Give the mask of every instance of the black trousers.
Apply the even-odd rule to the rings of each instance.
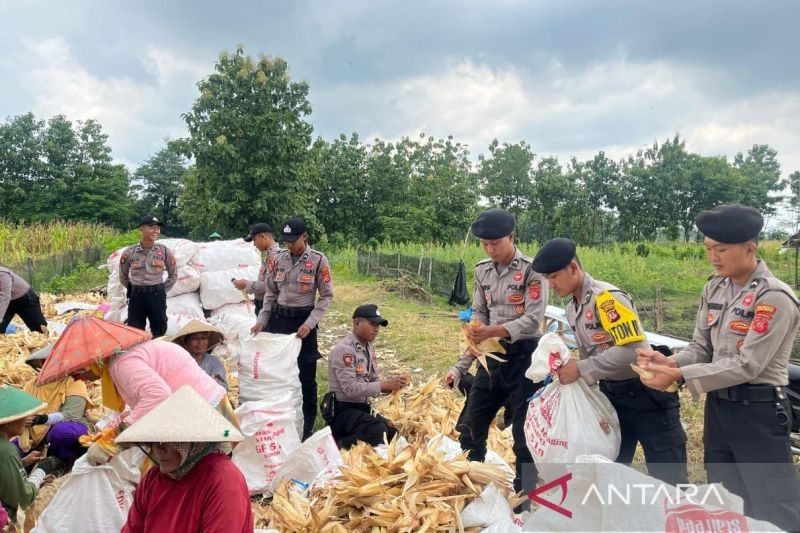
[[[320,357],[317,341],[318,328],[316,326],[302,342],[301,350],[297,360],[303,400],[302,408],[304,417],[303,432],[303,440],[312,435],[317,412],[317,383],[316,379],[317,361]],[[272,313],[266,331],[271,333],[288,334],[296,333],[299,328],[305,321],[308,315],[293,317],[285,317]]]
[[[460,380],[458,385],[458,389],[466,398],[463,408],[457,420],[456,427],[462,424],[468,407],[469,393],[474,382],[475,376],[467,372]],[[513,412],[510,406],[507,403],[504,407],[503,423],[506,428],[513,423]]]
[[[648,471],[651,476],[673,485],[688,483],[686,444],[686,435],[680,422],[680,405],[677,393],[669,393],[655,390],[643,385],[638,377],[621,381],[600,381],[600,389],[611,402],[618,414],[622,439],[619,454],[615,462],[630,465],[633,459],[637,444],[641,442]]]
[[[769,521],[787,531],[800,531],[800,480],[793,466],[789,437],[791,426],[790,400],[786,397],[769,401],[732,401],[718,398],[713,391],[707,395],[705,407],[704,446],[704,460],[709,483],[720,482],[729,490],[744,499],[746,515]]]
[[[30,331],[42,332],[42,326],[46,327],[47,323],[41,309],[40,300],[32,287],[22,296],[16,299],[10,301],[6,311],[0,323],[0,334],[5,334],[7,327],[15,315],[19,316]]]
[[[341,448],[347,449],[357,442],[362,441],[366,442],[373,446],[383,444],[385,438],[388,443],[396,436],[398,430],[388,425],[388,420],[381,416],[373,415],[368,404],[361,404],[346,402],[336,402],[333,419],[330,424],[332,435]]]
[[[140,288],[136,287],[132,288],[128,304],[128,315],[127,324],[138,329],[145,330],[146,323],[149,319],[150,324],[150,328],[153,338],[161,337],[166,333],[168,320],[166,312],[166,293],[162,284],[158,286]]]
[[[263,306],[263,300],[258,299],[254,299],[255,313],[255,314],[257,318]]]
[[[538,343],[538,339],[520,341],[507,346],[506,362],[500,362],[487,357],[489,372],[480,364],[468,397],[466,410],[457,429],[460,433],[460,441],[462,449],[469,452],[469,459],[475,461],[483,461],[486,455],[489,427],[502,406],[507,405],[512,410],[512,423],[513,449],[516,460],[515,490],[525,490],[526,493],[536,487],[537,471],[526,443],[524,428],[527,411],[528,399],[541,387],[541,383],[533,383],[523,375],[531,364],[531,355]],[[527,475],[522,476],[524,469]]]

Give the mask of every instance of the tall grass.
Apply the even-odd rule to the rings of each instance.
[[[70,250],[82,249],[97,246],[104,246],[106,242],[114,239],[120,234],[117,230],[103,225],[83,222],[61,222],[57,221],[41,223],[27,224],[23,222],[15,223],[0,221],[0,262],[7,264],[17,264],[28,258],[34,259],[51,256]]]

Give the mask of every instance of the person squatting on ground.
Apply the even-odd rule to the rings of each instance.
[[[408,385],[409,377],[405,375],[380,379],[374,345],[380,327],[388,327],[388,320],[382,317],[377,305],[365,304],[357,308],[353,314],[353,330],[332,349],[328,359],[328,379],[330,392],[325,396],[321,409],[324,418],[331,428],[332,435],[341,448],[348,448],[359,440],[375,446],[392,440],[397,433],[393,423],[382,416],[372,412],[368,400],[384,393],[394,392]]]

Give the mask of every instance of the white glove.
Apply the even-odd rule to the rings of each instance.
[[[34,485],[37,489],[40,487],[47,475],[43,470],[38,468],[34,468],[30,475],[28,476],[27,480]]]
[[[65,420],[64,414],[60,412],[56,412],[47,415],[48,419],[46,425],[50,426],[54,425]]]
[[[108,463],[113,457],[104,450],[96,443],[92,443],[88,449],[86,455],[88,461],[90,465],[95,466],[102,465]]]

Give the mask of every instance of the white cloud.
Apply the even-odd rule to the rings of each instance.
[[[32,110],[40,119],[62,114],[72,121],[96,119],[107,134],[116,159],[131,167],[162,147],[164,138],[185,135],[185,130],[179,115],[180,109],[188,109],[194,95],[194,84],[207,70],[198,62],[178,55],[168,50],[150,48],[139,59],[152,79],[136,80],[123,76],[97,76],[76,59],[67,42],[59,37],[27,42],[19,60],[34,67],[18,72],[19,85],[29,93]],[[176,94],[181,107],[176,106]]]

